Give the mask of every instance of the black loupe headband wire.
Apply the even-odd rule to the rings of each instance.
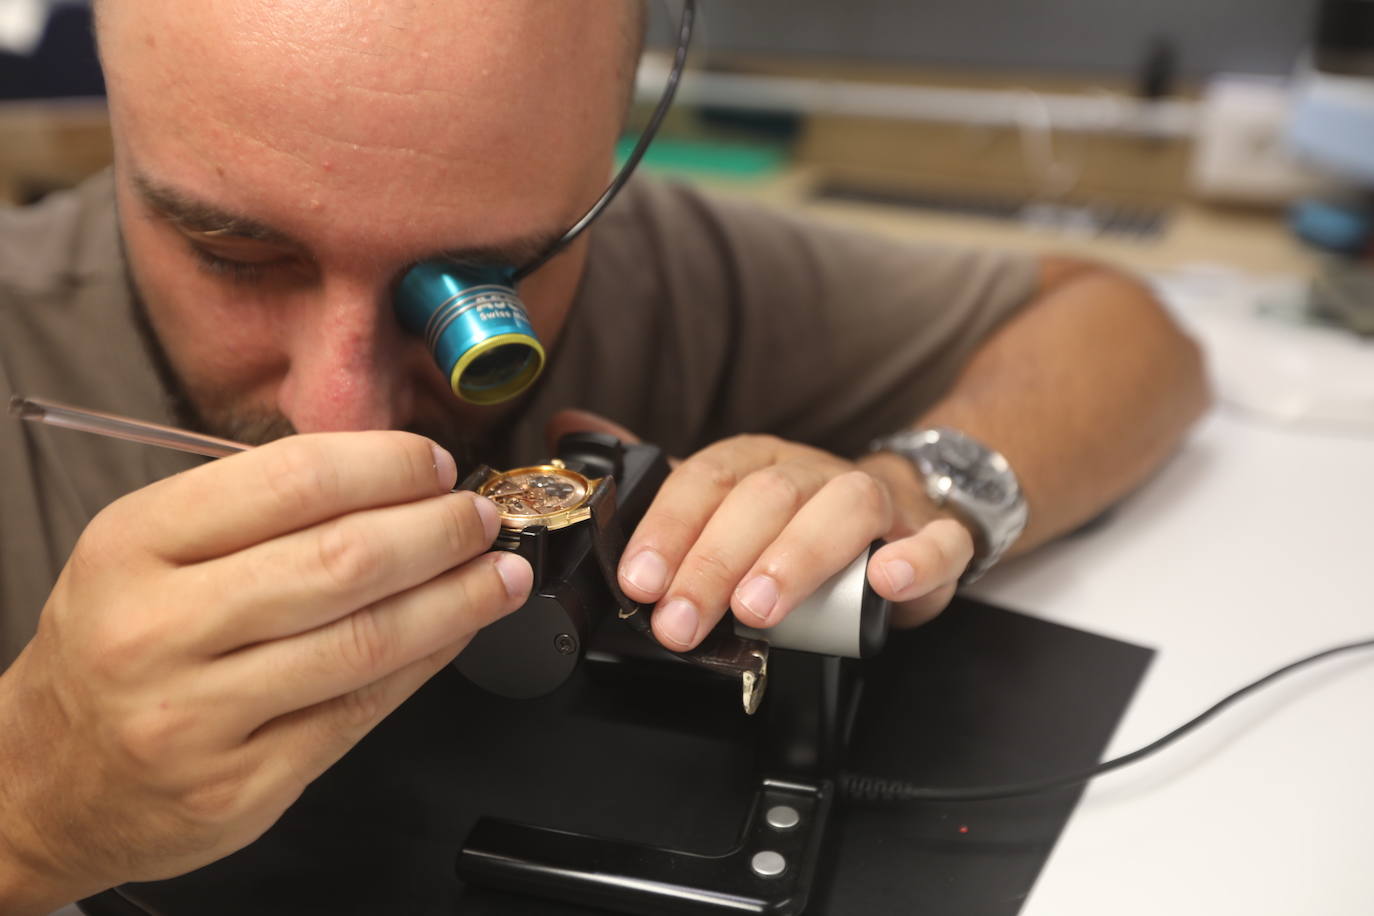
[[[512,282],[517,282],[532,273],[564,249],[596,219],[627,182],[645,153],[670,108],[684,69],[693,30],[696,0],[685,0],[678,30],[678,40],[672,68],[668,77],[663,95],[630,154],[604,193],[579,220],[541,254],[515,271]]]

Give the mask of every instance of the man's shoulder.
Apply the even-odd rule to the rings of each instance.
[[[641,175],[633,178],[626,186],[621,196],[607,212],[597,228],[601,235],[620,236],[627,240],[644,241],[646,232],[670,235],[678,245],[728,245],[731,235],[740,229],[755,228],[766,231],[771,227],[781,230],[797,224],[795,217],[778,208],[746,198],[703,190],[686,182],[667,178]]]
[[[695,311],[739,303],[738,288],[742,274],[791,269],[800,250],[791,240],[812,230],[807,222],[779,209],[751,200],[703,190],[681,181],[650,176],[635,176],[593,229],[584,294],[587,286],[612,301],[647,301],[657,309],[679,299]]]
[[[114,204],[113,181],[108,171],[92,177],[78,187],[50,194],[38,203],[23,207],[0,208],[0,303],[22,301],[31,297],[46,297],[61,288],[121,271]]]

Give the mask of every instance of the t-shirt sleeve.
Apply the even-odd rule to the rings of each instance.
[[[729,428],[772,432],[789,439],[814,443],[842,455],[861,452],[872,437],[907,426],[946,392],[979,343],[1030,297],[1036,284],[1037,264],[1034,257],[982,250],[945,248],[901,242],[805,221],[756,207],[721,202],[712,209],[724,259],[729,260],[737,317],[720,408],[721,420]]]
[[[861,453],[873,437],[908,426],[947,391],[980,342],[1033,295],[1038,279],[1038,260],[1032,255],[907,243],[830,226],[746,202],[712,198],[688,187],[639,180],[594,231],[588,267],[545,391],[557,391],[548,407],[571,406],[600,411],[681,456],[729,434],[766,432],[849,456]]]

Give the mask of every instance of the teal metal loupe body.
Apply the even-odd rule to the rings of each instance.
[[[495,404],[517,396],[535,383],[547,359],[514,285],[566,248],[605,208],[627,182],[666,115],[683,72],[693,29],[696,0],[684,0],[674,61],[663,93],[643,132],[608,188],[583,216],[542,253],[521,267],[475,267],[444,260],[427,260],[414,265],[400,278],[392,308],[400,324],[411,333],[421,336],[458,398],[479,405]]]
[[[515,268],[478,268],[433,259],[416,264],[401,279],[394,298],[394,311],[403,328],[421,337],[457,396],[471,403],[482,405],[503,402],[525,391],[541,373],[546,355],[532,328],[524,305],[515,290]]]

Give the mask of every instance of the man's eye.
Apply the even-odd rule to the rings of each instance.
[[[196,244],[190,244],[190,249],[200,268],[211,275],[228,279],[236,283],[251,283],[261,278],[264,269],[270,266],[271,262],[246,262],[222,257]]]

